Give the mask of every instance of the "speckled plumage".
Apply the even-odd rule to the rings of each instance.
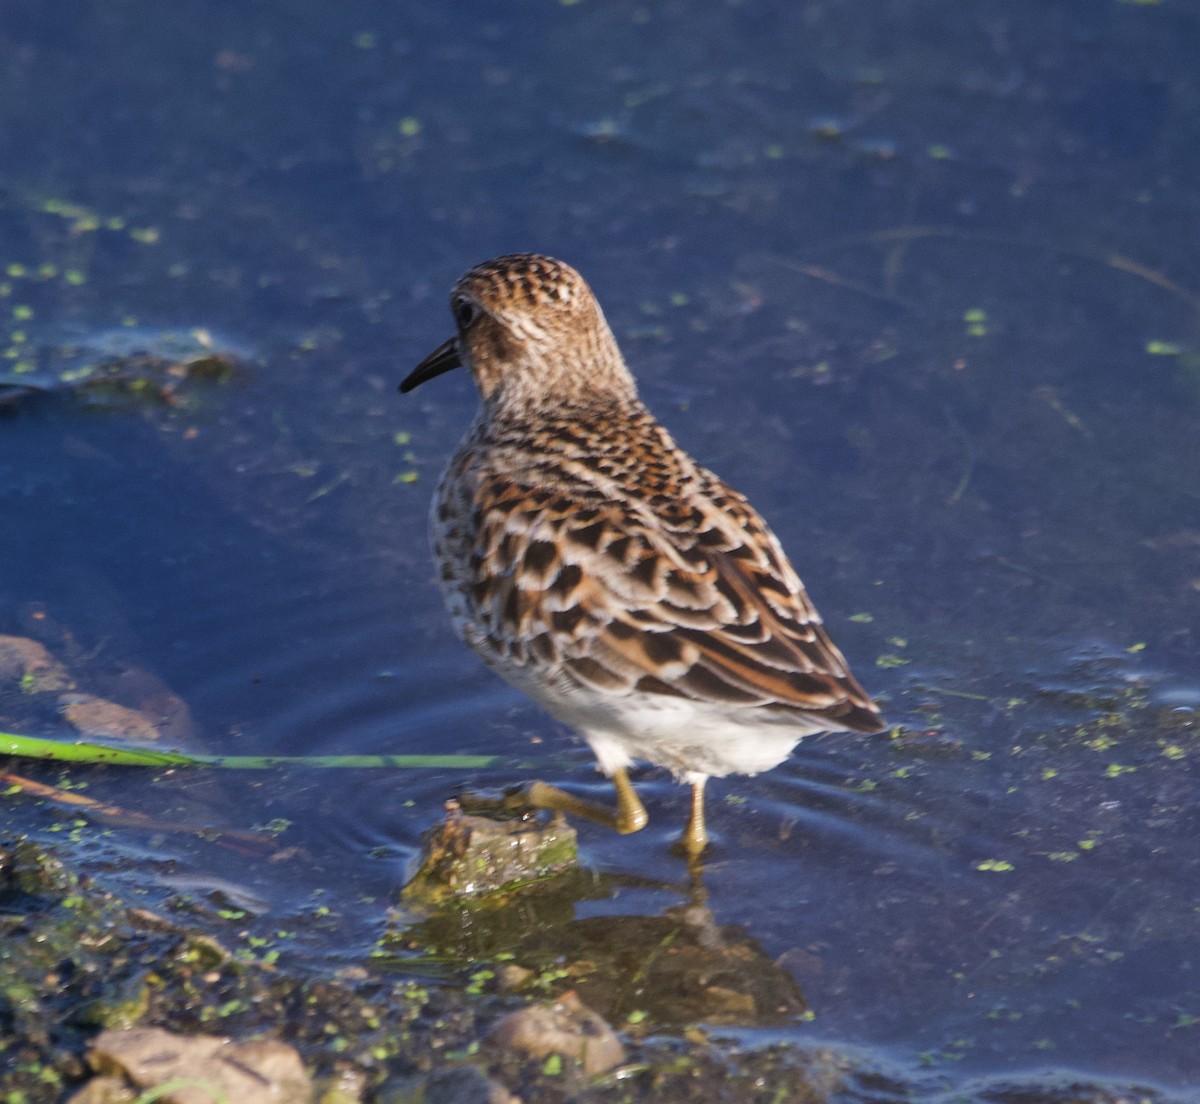
[[[770,769],[783,760],[803,735],[824,730],[879,731],[883,718],[851,674],[774,535],[744,497],[683,453],[637,397],[636,388],[590,288],[571,267],[547,257],[523,253],[486,262],[461,277],[451,296],[459,332],[413,372],[403,391],[463,362],[471,369],[482,398],[481,410],[440,481],[431,513],[434,550],[445,600],[459,633],[491,668],[583,734],[610,775],[635,759],[649,760],[689,780]]]

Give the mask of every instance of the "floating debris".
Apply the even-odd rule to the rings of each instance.
[[[36,344],[22,331],[19,355],[7,372],[0,372],[0,409],[11,408],[38,397],[53,394],[68,395],[93,408],[124,409],[146,405],[179,406],[189,384],[225,385],[245,375],[246,353],[216,341],[206,329],[148,331],[135,326],[72,338],[48,339]]]

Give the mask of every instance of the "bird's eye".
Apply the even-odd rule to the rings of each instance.
[[[464,297],[455,297],[452,303],[452,310],[457,323],[461,330],[465,330],[478,316],[478,309],[472,301]]]

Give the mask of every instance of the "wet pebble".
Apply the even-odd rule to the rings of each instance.
[[[536,1059],[543,1059],[555,1054],[580,1066],[584,1074],[590,1077],[607,1071],[625,1061],[625,1048],[613,1030],[605,1020],[585,1005],[574,992],[568,992],[555,1001],[530,1005],[506,1015],[491,1028],[484,1041],[489,1045],[517,1052]]]
[[[405,887],[402,895],[408,904],[436,904],[455,897],[468,897],[492,892],[506,885],[570,868],[577,860],[576,832],[563,818],[499,820],[464,813],[455,802],[449,802],[445,820],[424,835],[421,862],[417,872]]]
[[[308,1104],[312,1094],[311,1082],[296,1049],[276,1040],[258,1040],[240,1043],[218,1036],[181,1036],[156,1027],[104,1031],[93,1041],[88,1061],[96,1071],[111,1078],[121,1075],[139,1089],[151,1089],[176,1081],[180,1084],[159,1097],[165,1104],[210,1104],[214,1097],[244,1104]]]
[[[67,1100],[67,1104],[135,1104],[138,1094],[121,1078],[106,1076],[100,1076],[92,1079]]]

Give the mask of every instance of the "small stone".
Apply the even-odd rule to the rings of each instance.
[[[273,1039],[240,1043],[218,1036],[181,1036],[156,1027],[104,1031],[93,1041],[88,1062],[102,1074],[123,1074],[140,1089],[151,1089],[177,1080],[180,1085],[158,1098],[165,1104],[211,1104],[214,1099],[224,1099],[237,1104],[310,1104],[311,1084],[297,1050]]]
[[[99,1076],[93,1078],[67,1100],[67,1104],[135,1104],[138,1094],[121,1078],[106,1076]]]
[[[492,1026],[485,1040],[490,1044],[542,1059],[556,1053],[580,1065],[585,1075],[595,1076],[621,1064],[625,1059],[625,1049],[613,1030],[603,1018],[583,1004],[572,990],[553,1002],[530,1005],[507,1015]]]
[[[576,831],[561,817],[500,820],[464,813],[456,802],[448,802],[446,820],[424,834],[420,868],[404,888],[403,897],[408,905],[437,905],[451,898],[476,896],[492,892],[513,883],[568,869],[577,863]]]

